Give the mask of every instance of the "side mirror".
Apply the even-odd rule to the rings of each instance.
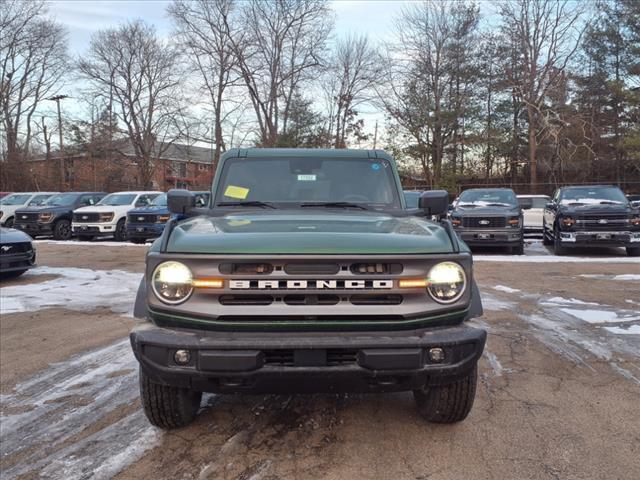
[[[421,194],[418,203],[419,208],[423,210],[427,216],[437,216],[444,215],[448,212],[449,204],[449,196],[447,191],[443,190],[435,190],[431,191],[426,191]]]
[[[517,200],[519,204],[521,209],[526,210],[530,210],[533,206],[533,199],[529,198],[522,198]]]
[[[545,209],[552,210],[555,206],[555,204],[552,200],[545,205]]]
[[[186,214],[189,209],[195,207],[196,201],[196,196],[190,191],[182,189],[171,189],[167,194],[167,205],[171,213],[176,214]]]

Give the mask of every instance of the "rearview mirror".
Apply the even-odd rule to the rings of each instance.
[[[531,198],[521,198],[517,200],[519,204],[521,209],[526,210],[530,210],[533,206],[533,199]]]
[[[434,190],[432,191],[426,191],[421,194],[419,200],[418,205],[428,216],[437,215],[444,215],[447,213],[449,205],[449,196],[447,191],[443,190]]]
[[[171,213],[178,214],[186,214],[189,209],[195,207],[196,201],[196,196],[190,191],[182,189],[171,189],[167,194],[167,206]]]

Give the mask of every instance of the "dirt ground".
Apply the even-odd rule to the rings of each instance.
[[[640,333],[640,263],[615,254],[616,264],[594,252],[600,263],[536,261],[549,254],[541,245],[533,244],[531,261],[503,261],[503,257],[481,252],[474,270],[483,295],[485,315],[473,322],[489,330],[488,344],[482,358],[476,402],[468,420],[456,425],[429,425],[418,416],[410,393],[377,395],[205,396],[199,418],[188,428],[167,433],[150,426],[139,408],[136,364],[125,336],[135,321],[116,300],[118,284],[134,286],[142,271],[145,247],[94,245],[37,243],[40,269],[1,284],[0,299],[10,309],[0,317],[0,464],[1,478],[238,479],[467,479],[640,479]],[[67,281],[79,283],[75,291],[59,287],[67,266],[79,269]],[[81,295],[92,296],[92,288],[103,289],[101,300],[85,307]],[[15,303],[19,295],[29,299],[27,304]]]

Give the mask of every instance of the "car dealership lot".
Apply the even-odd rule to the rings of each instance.
[[[626,257],[623,250],[575,250],[565,257],[553,257],[539,241],[526,245],[525,256],[511,256],[497,249],[477,252],[475,269],[485,305],[485,316],[478,321],[490,331],[487,347],[481,363],[477,401],[467,421],[454,425],[427,424],[414,412],[411,394],[279,396],[205,396],[202,414],[188,427],[168,434],[149,426],[138,405],[137,366],[125,336],[135,322],[130,313],[146,247],[97,240],[93,243],[37,241],[39,267],[19,279],[2,283],[0,333],[0,466],[4,477],[87,478],[93,473],[96,478],[261,478],[639,478],[640,411],[637,400],[640,393],[640,259]]]

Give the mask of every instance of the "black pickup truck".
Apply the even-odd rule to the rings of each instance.
[[[74,209],[95,204],[107,194],[103,192],[70,192],[53,195],[44,205],[36,207],[30,207],[16,211],[15,216],[15,228],[29,234],[33,237],[40,236],[52,236],[57,240],[68,240],[72,237],[71,222]]]
[[[568,247],[624,247],[629,256],[640,256],[640,210],[633,207],[620,189],[615,186],[601,185],[603,186],[573,186],[559,188],[545,208],[543,222],[543,242],[547,245],[553,245],[555,255],[563,255]]]

